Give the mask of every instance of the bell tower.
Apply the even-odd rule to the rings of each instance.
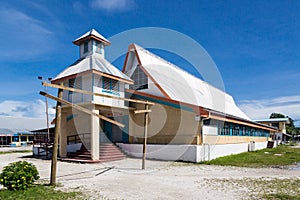
[[[96,54],[94,53],[101,55],[104,59],[105,53],[104,48],[109,45],[111,44],[108,40],[96,31],[97,30],[92,29],[80,37],[73,41],[74,44],[79,46],[79,49],[80,59],[85,57],[89,55]]]

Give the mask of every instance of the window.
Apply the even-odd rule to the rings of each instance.
[[[230,135],[230,131],[229,124],[225,123],[222,129],[221,134],[222,135]]]
[[[88,52],[88,41],[85,41],[84,44],[84,53]]]
[[[95,41],[96,46],[95,44],[96,48],[96,52],[102,54],[102,43],[101,43],[97,41]]]
[[[78,89],[82,89],[82,77],[79,77],[75,78],[69,79],[69,87],[72,88]],[[70,91],[69,90],[69,94],[71,94],[74,92]]]
[[[235,125],[233,129],[233,135],[237,136],[238,134],[239,136],[239,131],[240,127],[237,125]]]
[[[105,77],[102,77],[103,83],[102,81],[103,92],[113,93],[115,94],[119,94],[119,82],[116,80]]]
[[[131,77],[134,82],[134,84],[132,85],[130,85],[130,89],[135,90],[147,89],[148,87],[148,78],[142,69],[138,66],[137,66],[134,72]]]

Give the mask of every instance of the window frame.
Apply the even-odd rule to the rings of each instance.
[[[119,81],[117,81],[117,80],[106,77],[103,76],[102,79],[102,92],[108,93],[111,94],[117,95],[119,96],[120,95],[119,91],[120,93]],[[107,87],[108,85],[109,83],[109,88]]]

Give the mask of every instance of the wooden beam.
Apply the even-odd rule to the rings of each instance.
[[[57,161],[58,147],[59,137],[61,134],[61,103],[59,102],[57,102],[56,107],[56,115],[55,132],[53,146],[52,156],[51,165],[51,170],[50,185],[55,186],[56,184],[56,177],[57,165]],[[60,89],[58,91],[58,99],[62,99],[63,91],[64,90]],[[63,84],[62,82],[61,85]]]
[[[135,110],[134,113],[135,114],[148,113],[152,111],[150,110]]]
[[[146,156],[146,152],[147,138],[148,124],[149,112],[145,112],[145,119],[144,132],[144,136],[143,151],[142,167],[142,169],[145,169]],[[147,103],[145,106],[145,110],[148,110],[149,109],[149,105]]]
[[[89,95],[93,95],[98,96],[110,98],[114,99],[123,100],[136,103],[146,104],[150,105],[154,105],[154,103],[152,102],[140,100],[131,99],[120,97],[108,95],[104,94],[96,93],[84,90],[72,88],[55,84],[48,83],[46,82],[42,82],[43,86],[47,86],[59,89],[61,89],[75,92]]]
[[[124,126],[125,128],[125,125],[116,121],[99,114],[93,112],[87,109],[82,107],[75,104],[73,104],[65,100],[57,98],[57,97],[51,95],[44,92],[40,91],[40,94],[47,97],[59,102],[70,106],[73,107],[73,108],[88,114],[93,115],[99,118],[109,122],[123,128]]]
[[[93,73],[98,75],[113,79],[119,81],[124,82],[131,85],[135,83],[132,81],[121,78],[108,74],[94,70],[92,70]]]

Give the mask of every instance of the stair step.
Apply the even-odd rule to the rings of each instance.
[[[68,153],[68,158],[63,158],[62,160],[66,161],[91,163],[98,162],[106,162],[120,160],[126,158],[126,155],[119,147],[112,143],[102,143],[100,146],[99,150],[100,156],[99,155],[99,160],[95,161],[94,162],[91,158],[91,152],[86,150],[84,147],[83,147],[75,152],[72,152]]]

